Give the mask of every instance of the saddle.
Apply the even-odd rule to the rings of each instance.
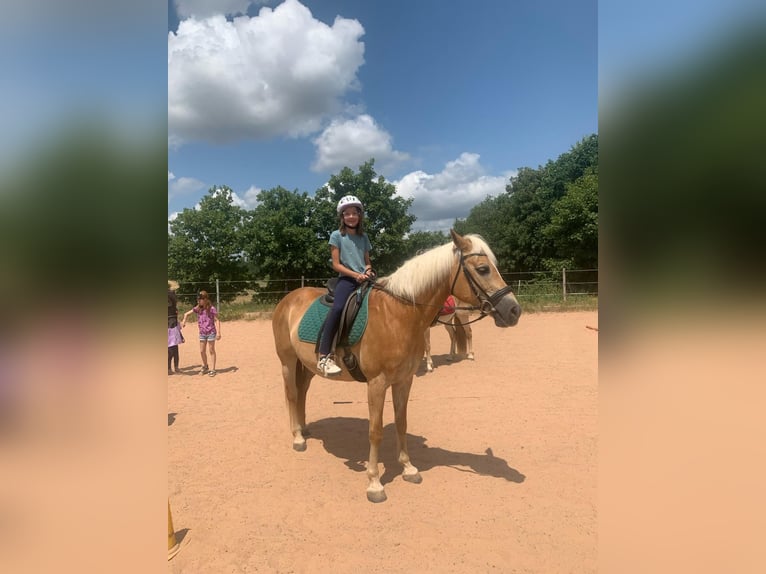
[[[345,351],[342,357],[343,362],[350,373],[357,381],[366,382],[367,378],[361,370],[356,357],[351,351],[351,344],[348,338],[351,336],[355,321],[363,305],[365,299],[373,285],[374,281],[367,280],[362,283],[358,289],[351,293],[344,306],[337,331],[333,340],[332,348],[336,349],[341,348]],[[335,297],[334,290],[339,278],[335,277],[327,281],[327,292],[318,299],[321,304],[328,307],[332,307]],[[321,333],[324,327],[324,321],[319,330],[320,335],[316,340],[315,352],[318,352]]]

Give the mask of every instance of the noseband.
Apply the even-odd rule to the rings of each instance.
[[[478,309],[481,313],[481,318],[496,311],[496,306],[507,294],[512,292],[512,288],[507,285],[499,289],[490,296],[478,283],[468,271],[464,261],[469,257],[484,255],[481,253],[472,253],[465,255],[461,252],[460,259],[460,264],[452,283],[450,293],[455,296],[454,290],[461,268],[471,289],[480,303],[480,307],[472,307],[469,309]]]

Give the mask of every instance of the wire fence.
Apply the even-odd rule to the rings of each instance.
[[[178,299],[193,303],[199,290],[204,289],[214,298],[219,309],[222,302],[255,303],[265,305],[274,305],[289,292],[298,288],[307,286],[324,287],[331,277],[315,278],[300,277],[284,279],[258,279],[231,281],[183,282],[177,293]],[[531,299],[549,299],[553,301],[566,301],[573,297],[598,297],[598,269],[573,270],[563,269],[556,272],[542,271],[501,273],[503,278],[512,288],[518,300]]]

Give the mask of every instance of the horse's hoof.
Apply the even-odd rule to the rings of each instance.
[[[307,447],[307,445],[304,441],[299,443],[293,443],[293,449],[296,451],[301,452],[306,451]]]
[[[380,503],[386,501],[387,497],[384,490],[378,491],[367,491],[367,497],[370,502],[376,503]]]
[[[422,477],[419,472],[414,474],[403,474],[402,477],[405,481],[415,484],[419,484],[422,483]]]

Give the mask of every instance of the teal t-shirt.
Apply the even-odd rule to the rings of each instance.
[[[345,266],[358,273],[363,273],[366,267],[365,260],[365,253],[371,251],[371,244],[367,235],[346,234],[344,237],[338,229],[332,232],[329,241],[329,245],[338,247],[340,252],[339,255],[340,262]]]

